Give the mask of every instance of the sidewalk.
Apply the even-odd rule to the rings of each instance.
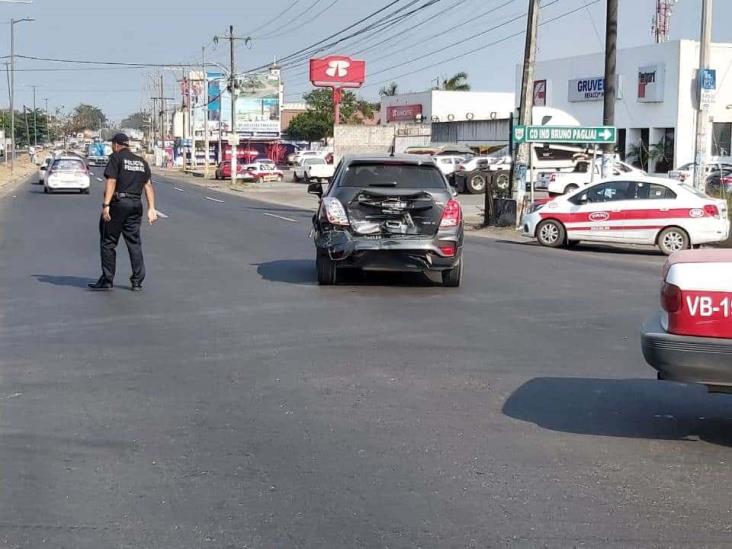
[[[282,182],[252,183],[238,183],[232,188],[228,182],[209,179],[205,179],[200,175],[194,175],[182,172],[178,169],[172,168],[167,169],[152,167],[153,175],[160,175],[204,188],[213,189],[219,192],[241,196],[273,204],[315,212],[318,205],[318,198],[307,193],[307,183]],[[457,197],[463,208],[466,232],[478,236],[500,240],[508,240],[518,242],[526,241],[515,228],[487,227],[481,227],[483,220],[483,195],[472,195],[464,194]]]
[[[10,175],[10,165],[6,162],[0,165],[0,196],[4,196],[15,190],[22,182],[27,180],[31,175],[38,171],[38,167],[30,162],[32,161],[25,155],[22,157],[16,158],[15,163],[13,176]]]

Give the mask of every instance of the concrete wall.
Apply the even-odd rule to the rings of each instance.
[[[466,92],[456,91],[429,90],[424,92],[402,94],[390,97],[382,97],[380,115],[382,125],[387,123],[387,108],[393,106],[422,105],[422,119],[426,122],[432,121],[436,117],[440,122],[468,120],[471,116],[475,120],[488,120],[496,118],[507,118],[513,109],[514,99],[514,94],[507,92],[484,92],[470,91]]]
[[[337,125],[334,129],[333,149],[334,151],[334,162],[336,163],[344,156],[353,154],[388,153],[392,146],[395,134],[395,126],[390,126]]]

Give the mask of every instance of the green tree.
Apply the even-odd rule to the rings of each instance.
[[[122,120],[121,125],[120,123],[121,128],[129,129],[142,130],[147,127],[149,120],[149,114],[144,112],[138,112],[131,114]]]
[[[360,98],[353,92],[348,90],[344,90],[341,95],[340,114],[342,124],[361,124],[365,118],[369,118],[373,116],[374,112],[374,105]],[[313,111],[326,120],[332,129],[334,122],[334,106],[332,98],[332,92],[327,89],[317,89],[305,95],[304,98],[309,110]]]
[[[85,130],[98,130],[106,123],[107,119],[103,112],[97,107],[86,104],[79,104],[74,110],[71,115],[70,126],[70,131],[74,132],[81,132]]]
[[[332,126],[323,115],[313,110],[309,110],[295,116],[291,121],[288,128],[288,133],[291,139],[311,142],[321,140],[332,134]]]
[[[471,88],[470,84],[467,81],[468,75],[465,71],[460,71],[448,79],[444,79],[441,85],[440,89],[446,91],[469,91]]]

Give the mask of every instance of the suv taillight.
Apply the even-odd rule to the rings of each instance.
[[[719,219],[720,215],[719,209],[716,205],[712,204],[708,204],[704,206],[704,211],[706,215]]]
[[[681,290],[678,286],[665,282],[661,290],[661,304],[663,309],[668,313],[676,313],[682,308],[682,294]]]
[[[322,199],[322,203],[328,222],[333,225],[344,226],[350,225],[350,223],[346,212],[341,202],[336,197],[326,197]]]
[[[462,220],[462,212],[460,204],[456,199],[450,199],[444,208],[440,224],[440,228],[449,228],[458,226]]]

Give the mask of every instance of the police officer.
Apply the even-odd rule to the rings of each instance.
[[[110,157],[105,171],[106,185],[99,226],[102,275],[96,283],[88,285],[91,290],[104,291],[112,291],[116,265],[116,248],[121,234],[124,238],[129,253],[132,270],[131,287],[132,291],[141,291],[145,274],[145,270],[141,245],[140,230],[143,212],[142,195],[144,191],[147,203],[147,217],[150,224],[157,222],[157,215],[149,165],[144,159],[132,153],[129,149],[129,139],[124,133],[117,133],[112,140],[113,153]]]

